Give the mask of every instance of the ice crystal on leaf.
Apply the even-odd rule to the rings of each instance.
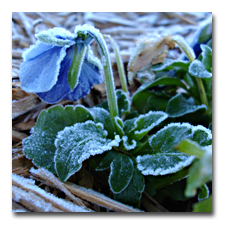
[[[183,140],[188,138],[194,140],[198,139],[198,141],[202,137],[210,143],[210,139],[211,135],[209,130],[200,126],[193,126],[188,123],[182,123],[184,124],[176,123],[171,123],[160,130],[149,139],[149,145],[153,148],[154,152],[151,154],[147,154],[142,156],[138,156],[136,159],[138,164],[137,166],[140,171],[145,175],[163,175],[167,174],[174,173],[191,164],[195,157],[194,156],[190,156],[174,149],[174,147],[178,144]]]
[[[106,138],[107,133],[103,128],[103,124],[99,123],[96,124],[92,121],[87,121],[84,123],[77,123],[73,126],[69,127],[65,127],[65,129],[59,132],[58,132],[57,136],[55,140],[56,151],[55,160],[56,169],[57,173],[62,181],[66,181],[69,177],[80,169],[83,161],[87,159],[91,156],[93,156],[97,154],[101,154],[106,151],[111,149],[114,146],[118,146],[119,142],[117,137],[113,140]]]

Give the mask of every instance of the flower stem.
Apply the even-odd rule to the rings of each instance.
[[[129,97],[129,92],[128,90],[126,78],[125,73],[123,62],[120,55],[119,50],[119,48],[115,41],[112,39],[110,35],[105,35],[103,36],[109,38],[110,41],[113,47],[114,53],[115,51],[117,65],[119,74],[119,76],[121,84],[122,89]]]
[[[109,108],[111,118],[113,122],[113,123],[115,127],[115,121],[114,119],[117,115],[118,117],[118,109],[117,100],[116,96],[115,91],[114,79],[112,70],[110,58],[108,50],[106,44],[102,35],[99,31],[99,30],[89,26],[83,26],[82,29],[82,31],[86,33],[92,37],[96,42],[100,48],[102,61],[103,65],[105,80],[106,86],[106,90]]]
[[[193,62],[195,59],[195,54],[193,50],[181,36],[176,35],[174,36],[173,37],[173,41],[178,44],[178,45],[180,48],[186,55],[190,62]],[[207,108],[206,113],[208,113],[208,101],[206,95],[205,89],[201,78],[197,77],[196,78],[196,79],[198,86],[200,96],[201,100],[202,103],[206,105]]]

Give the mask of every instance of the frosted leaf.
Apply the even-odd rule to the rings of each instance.
[[[120,117],[124,114],[130,111],[130,100],[127,94],[128,93],[126,93],[122,90],[116,90],[117,103],[118,105],[119,115]]]
[[[114,132],[115,132],[114,128],[110,115],[110,113],[106,110],[102,108],[98,107],[92,107],[94,108],[90,108],[89,111],[92,116],[95,123],[97,123],[99,122],[103,124],[104,128],[108,133],[108,137],[111,138],[115,137],[114,136]]]
[[[201,78],[210,78],[212,77],[212,73],[208,72],[206,69],[206,68],[202,62],[198,60],[195,60],[190,64],[188,72],[193,76]]]
[[[116,89],[116,97],[118,108],[120,118],[123,114],[124,114],[129,112],[130,110],[130,105],[131,103],[129,98],[126,93],[122,90],[118,89],[117,91]],[[106,100],[104,101],[97,106],[97,107],[101,107],[109,111],[108,102],[108,100]]]
[[[138,118],[127,120],[124,122],[124,129],[129,139],[133,139],[137,141],[141,139],[143,137],[152,129],[166,119],[168,116],[167,114],[161,111],[155,111],[157,112],[151,111],[150,111],[146,114],[140,115]]]
[[[212,144],[212,134],[211,130],[206,128],[201,125],[196,125],[198,126],[194,126],[192,130],[193,130],[193,136],[192,140],[197,142],[202,146],[207,146]]]
[[[166,113],[168,113],[170,117],[175,118],[175,117],[179,117],[187,114],[195,112],[200,110],[205,111],[207,108],[204,104],[200,105],[195,105],[187,99],[180,93],[176,95],[169,100],[166,109]]]
[[[133,141],[132,139],[130,144],[127,136],[123,136],[122,138],[124,147],[127,149],[125,150],[131,150],[135,148],[137,144],[137,143],[134,139]]]
[[[120,135],[120,137],[123,137],[124,133],[123,128],[123,121],[120,117],[116,116],[114,119],[115,123],[115,127],[116,133]]]
[[[134,169],[133,162],[130,158],[130,157],[124,154],[117,154],[115,158],[110,165],[110,168],[109,183],[110,188],[113,193],[119,193],[125,189],[129,184],[132,178]]]
[[[210,193],[208,186],[204,183],[199,189],[198,194],[198,200],[199,202],[203,200],[208,198]]]
[[[106,138],[106,134],[107,134],[103,128],[103,124],[99,123],[96,124],[92,121],[87,121],[84,123],[76,123],[74,126],[68,127],[58,133],[55,142],[56,149],[55,159],[54,157],[55,162],[55,166],[57,173],[59,177],[62,181],[66,181],[69,177],[80,169],[83,161],[87,159],[91,156],[93,156],[97,154],[101,154],[106,151],[111,149],[114,146],[119,146],[120,139],[116,136],[114,140],[108,139]]]
[[[77,122],[83,122],[88,120],[92,120],[92,117],[85,107],[80,105],[75,106],[68,106],[64,107],[59,105],[48,108],[48,110],[43,110],[40,114],[37,121],[36,125],[33,130],[33,133],[22,141],[23,146],[23,150],[27,158],[32,159],[34,164],[41,167],[45,168],[54,173],[55,173],[54,157],[56,149],[54,143],[57,133],[62,130],[67,126],[71,126]]]
[[[35,35],[36,38],[38,38],[38,40],[44,43],[49,45],[60,46],[70,46],[74,44],[75,44],[75,40],[74,35],[73,36],[70,32],[63,28],[55,27],[55,28],[42,31]]]
[[[179,60],[165,59],[165,61],[163,63],[155,65],[151,67],[151,71],[155,71],[155,72],[159,71],[173,69],[171,68],[177,67],[182,68],[186,70],[188,70],[188,68],[190,64],[190,62],[188,61],[183,60]]]
[[[113,150],[106,152],[106,156],[104,157],[100,163],[96,168],[97,171],[101,171],[106,169],[110,167],[110,165],[115,158],[118,153],[119,155],[119,153]]]
[[[187,123],[179,124],[181,123],[171,123],[160,130],[150,138],[149,143],[152,148],[153,148],[154,152],[153,154],[149,154],[137,157],[136,160],[138,164],[137,166],[140,171],[145,175],[163,175],[167,174],[174,173],[191,164],[195,156],[190,156],[186,154],[180,152],[174,149],[173,147],[178,144],[184,139],[192,137],[192,126]]]

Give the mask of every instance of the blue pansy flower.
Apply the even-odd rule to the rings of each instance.
[[[74,56],[75,52],[80,52],[84,45],[88,45],[84,38],[83,39],[76,34],[73,34],[62,28],[54,28],[41,32],[36,35],[37,39],[37,43],[25,51],[22,56],[25,61],[21,64],[19,77],[21,82],[21,88],[27,92],[35,93],[44,101],[52,104],[64,99],[75,101],[87,95],[94,84],[99,84],[103,82],[103,77],[101,73],[101,62],[93,55],[91,50],[85,52],[84,58],[80,62],[80,71],[78,77],[78,81],[72,90],[68,82],[68,75]]]

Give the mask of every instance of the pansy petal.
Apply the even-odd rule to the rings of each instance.
[[[56,83],[58,79],[60,68],[61,61],[62,61],[66,54],[66,48],[64,47],[54,47],[50,49],[41,54],[36,57],[26,61],[21,64],[20,73],[19,75],[21,83],[21,87],[24,91],[29,92],[35,93],[36,92],[45,92],[50,90]]]
[[[67,52],[65,57],[61,63],[60,73],[59,74],[57,83],[52,87],[52,89],[46,92],[36,93],[43,101],[47,102],[52,104],[57,102],[63,99],[65,95],[69,94],[71,91],[68,83],[67,76],[68,72],[72,62],[74,50],[74,48],[72,45],[71,47],[67,49]]]
[[[54,48],[54,46],[53,45],[49,45],[42,43],[38,41],[37,41],[35,45],[31,45],[30,48],[29,48],[23,52],[22,56],[24,61],[26,61],[32,59],[45,52],[46,51],[47,51],[52,48]]]
[[[36,38],[42,42],[49,45],[60,46],[70,46],[74,44],[75,44],[75,39],[74,35],[65,29],[64,28],[56,27],[55,28],[42,31],[35,35]]]
[[[99,68],[96,66],[90,63],[85,59],[83,64],[81,73],[79,78],[79,82],[77,86],[72,92],[65,96],[65,99],[72,100],[76,101],[77,100],[84,97],[88,94],[89,94],[90,90],[95,84],[99,84],[103,82],[103,77],[101,73],[99,72]]]

